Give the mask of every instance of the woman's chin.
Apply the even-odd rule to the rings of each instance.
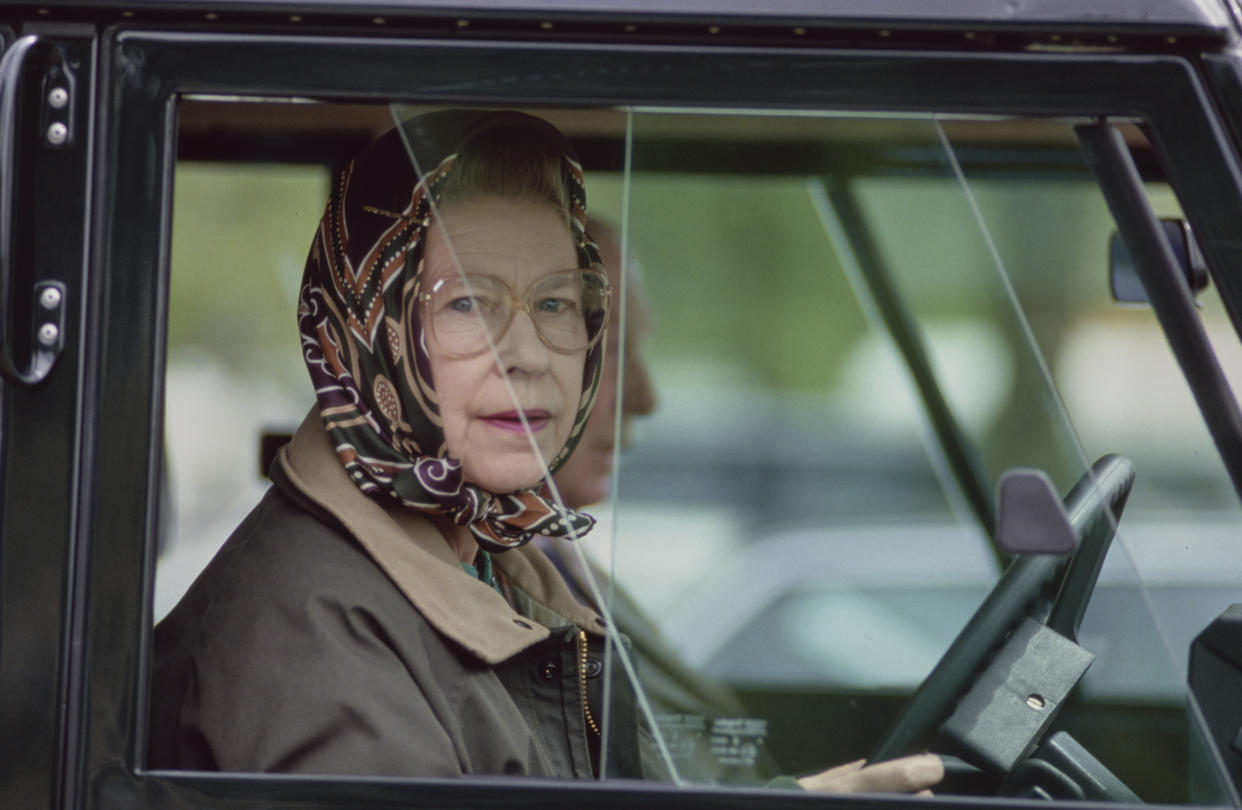
[[[535,489],[542,485],[546,468],[545,464],[550,464],[565,440],[550,433],[539,442],[539,450],[544,463],[532,452],[528,439],[523,435],[520,442],[512,440],[496,441],[494,436],[487,436],[489,441],[478,440],[461,443],[462,453],[456,456],[462,462],[464,479],[486,491],[500,494]],[[450,455],[454,455],[453,445],[450,441]]]
[[[542,471],[534,462],[528,462],[518,467],[511,466],[501,469],[486,468],[478,470],[465,469],[465,479],[486,491],[501,494],[537,488],[543,480]]]

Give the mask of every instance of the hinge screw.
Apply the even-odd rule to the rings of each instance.
[[[49,143],[55,146],[63,145],[67,141],[69,132],[67,126],[63,123],[59,122],[55,122],[48,127],[46,136]]]
[[[52,108],[61,109],[67,105],[69,98],[68,91],[62,87],[55,87],[48,93],[48,103]]]
[[[38,336],[39,342],[43,345],[49,347],[54,346],[58,340],[60,335],[58,327],[54,324],[45,324],[39,329]]]
[[[48,287],[41,292],[40,297],[40,303],[45,309],[52,310],[59,306],[62,298],[60,290],[54,287]]]

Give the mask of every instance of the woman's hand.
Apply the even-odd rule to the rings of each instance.
[[[910,793],[921,795],[931,795],[931,787],[939,782],[944,776],[944,766],[939,757],[933,754],[920,754],[869,765],[862,759],[797,780],[806,791],[826,793],[861,793],[865,792]]]

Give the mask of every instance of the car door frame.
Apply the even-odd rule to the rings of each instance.
[[[55,282],[63,292],[55,303],[62,315],[57,327],[60,353],[42,381],[25,385],[5,383],[0,387],[0,601],[0,714],[6,742],[0,746],[0,805],[33,807],[56,806],[66,799],[64,767],[74,666],[83,660],[71,646],[79,637],[82,601],[73,598],[81,586],[80,551],[84,457],[88,451],[83,434],[92,366],[82,327],[88,303],[82,294],[90,265],[89,221],[94,139],[94,91],[98,42],[94,26],[78,23],[38,23],[25,26],[21,34],[38,36],[40,44],[19,62],[13,120],[2,123],[13,142],[13,167],[0,168],[0,178],[12,184],[12,252],[7,258],[12,287],[3,291],[7,310],[0,315],[5,350],[14,366],[26,372],[32,368],[17,355],[26,346],[13,332],[30,327],[40,303],[31,295],[36,283]],[[67,97],[55,112],[68,122],[63,142],[47,136],[49,103],[42,95],[54,70],[72,77]],[[2,33],[6,52],[20,41],[7,26]]]
[[[20,409],[5,438],[5,504],[22,504],[34,490],[19,488],[15,468],[51,474],[70,509],[47,520],[33,504],[4,515],[3,570],[13,578],[42,567],[63,578],[55,598],[17,595],[6,581],[0,639],[30,630],[19,611],[40,610],[68,629],[62,638],[40,644],[39,672],[56,669],[59,685],[49,692],[18,684],[9,701],[35,700],[55,739],[40,739],[26,765],[63,792],[45,806],[108,808],[148,806],[249,807],[272,801],[288,807],[468,807],[500,802],[519,807],[622,806],[639,798],[654,807],[800,806],[812,797],[764,791],[677,790],[665,785],[569,784],[525,780],[407,781],[147,772],[141,767],[161,449],[172,179],[178,97],[184,94],[292,96],[514,106],[601,105],[1049,116],[1091,120],[1103,115],[1145,122],[1203,246],[1235,325],[1242,310],[1242,247],[1228,245],[1227,228],[1242,217],[1242,176],[1231,134],[1219,119],[1199,69],[1177,54],[977,53],[645,43],[636,45],[537,41],[471,41],[250,31],[207,33],[190,29],[115,27],[101,39],[93,120],[90,238],[80,248],[91,257],[72,280],[81,324],[52,381],[36,395],[40,408],[57,396],[64,402],[41,422],[14,403],[26,395],[6,392],[6,415]],[[21,447],[19,425],[37,425],[59,438],[54,450]],[[24,665],[0,662],[0,684],[15,683]]]

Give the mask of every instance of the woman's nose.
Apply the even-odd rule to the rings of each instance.
[[[497,344],[497,349],[502,366],[510,373],[521,372],[535,374],[548,370],[550,359],[549,350],[540,337],[530,314],[522,309],[514,313],[513,319]]]

